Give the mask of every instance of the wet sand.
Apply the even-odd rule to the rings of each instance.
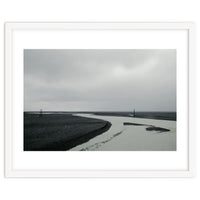
[[[76,151],[81,151],[79,150],[86,151],[176,151],[176,121],[160,120],[139,118],[127,117],[102,116],[98,115],[86,114],[76,114],[74,115],[90,118],[96,118],[105,120],[110,122],[112,125],[110,129],[102,134],[92,139],[85,143],[71,149],[69,150]]]

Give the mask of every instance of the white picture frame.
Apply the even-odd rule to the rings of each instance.
[[[28,23],[12,22],[10,23],[5,23],[5,176],[8,177],[191,177],[195,175],[195,25],[192,23],[117,23],[43,23]],[[49,169],[41,168],[27,169],[24,167],[15,167],[14,164],[17,160],[15,156],[14,141],[17,138],[12,134],[15,129],[13,125],[13,120],[16,120],[17,115],[15,110],[15,115],[13,114],[13,110],[16,106],[13,97],[13,93],[18,92],[13,90],[13,85],[16,69],[13,70],[16,60],[13,55],[17,53],[15,47],[18,44],[15,43],[16,37],[16,31],[23,33],[30,31],[40,34],[40,32],[49,32],[49,33],[57,31],[72,31],[70,30],[82,31],[86,31],[88,32],[96,30],[105,31],[135,31],[139,30],[144,31],[169,31],[187,31],[187,41],[185,41],[187,48],[188,63],[186,63],[188,71],[188,88],[183,88],[183,90],[188,90],[188,104],[186,110],[188,110],[187,151],[185,151],[185,156],[187,156],[187,169],[172,168],[166,169],[112,169],[108,168],[96,169],[63,169],[62,167],[58,169]],[[19,92],[19,95],[23,95],[23,92]],[[37,41],[36,44],[33,48],[37,48]],[[49,48],[51,48],[51,44],[49,44]],[[69,48],[66,45],[65,48]]]

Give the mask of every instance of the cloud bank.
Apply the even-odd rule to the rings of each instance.
[[[88,50],[84,49],[80,50],[46,50],[28,49],[24,51],[24,111],[37,111],[41,109],[48,111],[129,111],[134,109],[142,111],[176,111],[176,50],[170,49],[155,50],[151,49],[147,50],[139,49],[129,49],[125,50],[111,49]]]

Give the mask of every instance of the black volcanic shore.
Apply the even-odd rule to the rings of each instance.
[[[37,114],[24,113],[24,151],[63,151],[68,150],[76,146],[86,142],[95,137],[107,131],[111,127],[111,123],[107,121],[102,120],[76,116],[69,114],[44,114],[41,116]]]

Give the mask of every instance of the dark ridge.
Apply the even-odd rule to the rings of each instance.
[[[154,131],[167,132],[171,130],[163,128],[159,127],[152,126],[148,127],[145,129],[148,131]]]
[[[122,123],[125,125],[129,125],[140,126],[147,126],[149,125],[143,124],[133,123],[127,122]]]
[[[163,128],[150,125],[144,124],[133,123],[125,122],[122,124],[127,125],[142,126],[149,126],[145,129],[148,131],[157,131],[161,133],[162,132],[167,132],[171,130]]]
[[[24,113],[24,151],[63,151],[68,150],[76,146],[86,142],[95,137],[105,132],[111,127],[111,123],[107,121],[96,119],[88,118],[84,117],[74,116],[70,114],[44,114],[41,118],[39,114],[30,114]]]
[[[111,123],[110,122],[106,122],[105,126],[96,130],[90,132],[82,136],[78,137],[74,139],[63,141],[56,142],[52,143],[50,143],[47,145],[37,150],[33,150],[36,151],[63,151],[70,150],[72,148],[84,143],[97,136],[105,132],[111,127]]]

